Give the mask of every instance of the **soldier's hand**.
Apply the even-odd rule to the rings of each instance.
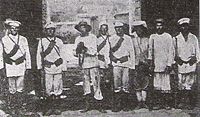
[[[165,69],[165,73],[169,74],[171,71],[172,70],[170,66],[167,66]]]
[[[197,62],[197,60],[196,56],[192,56],[190,60],[189,61],[189,65],[192,66],[193,64]]]
[[[49,45],[50,48],[53,48],[55,46],[56,42],[52,40]]]

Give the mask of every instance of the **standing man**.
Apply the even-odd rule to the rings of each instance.
[[[99,35],[96,37],[98,38],[97,41],[97,50],[99,54],[98,55],[98,60],[100,68],[100,74],[101,78],[103,78],[106,83],[108,80],[108,78],[106,78],[108,74],[106,73],[110,72],[108,70],[108,65],[110,64],[110,60],[109,56],[110,52],[110,44],[109,40],[110,36],[108,33],[108,26],[107,22],[102,21],[101,23],[100,21],[99,28],[100,28],[99,31]]]
[[[200,52],[198,42],[198,40],[196,36],[190,32],[189,27],[190,19],[188,18],[182,18],[178,21],[180,32],[175,38],[174,36],[175,43],[176,55],[175,60],[178,65],[178,73],[179,85],[180,95],[179,99],[182,99],[180,104],[179,107],[184,107],[189,108],[193,106],[195,98],[193,93],[192,92],[194,84],[196,81],[196,66],[200,59]]]
[[[75,41],[75,45],[77,46],[76,51],[76,55],[80,56],[79,57],[79,64],[82,69],[84,79],[83,84],[84,95],[86,104],[85,105],[85,109],[82,111],[80,112],[86,112],[90,110],[89,100],[91,92],[92,92],[91,89],[90,82],[92,83],[94,94],[94,98],[100,103],[102,102],[103,98],[100,87],[100,81],[99,68],[98,59],[97,54],[98,56],[97,47],[97,39],[95,35],[89,33],[91,30],[91,26],[84,21],[82,21],[74,27],[74,28],[80,32],[80,36],[77,37]],[[102,111],[102,107],[100,107],[99,110],[101,112],[105,112],[103,111]]]
[[[173,46],[173,40],[170,34],[166,33],[164,29],[164,20],[162,18],[156,19],[156,33],[151,35],[150,34],[149,45],[149,54],[148,58],[150,61],[151,66],[154,66],[154,78],[153,82],[154,88],[155,93],[154,93],[156,97],[152,97],[156,99],[156,102],[160,104],[159,106],[165,106],[163,107],[157,107],[159,108],[163,108],[170,109],[169,105],[170,101],[168,98],[170,98],[170,93],[171,89],[170,82],[170,76],[171,66],[173,62],[173,55],[174,51]]]
[[[122,108],[125,112],[126,111],[128,110],[127,106],[128,102],[127,96],[128,98],[129,90],[129,69],[135,69],[135,56],[133,44],[132,40],[130,36],[124,34],[124,26],[122,22],[117,21],[116,23],[115,21],[115,28],[116,34],[115,34],[110,37],[111,47],[111,52],[112,54],[111,59],[113,67],[114,85],[114,94],[113,107],[112,111],[115,112],[117,112],[121,110]]]
[[[61,114],[61,111],[57,109],[56,108],[56,103],[59,100],[63,90],[63,83],[62,76],[62,72],[65,68],[64,64],[63,63],[63,57],[61,56],[63,44],[62,40],[56,37],[55,35],[56,25],[52,23],[48,23],[45,27],[46,35],[46,37],[45,37],[40,40],[39,40],[37,52],[37,67],[40,71],[41,76],[44,76],[45,78],[45,86],[47,97],[47,106],[49,109],[43,114],[45,115],[49,115],[54,114],[58,115]]]
[[[8,32],[2,39],[3,48],[4,54],[4,58],[6,73],[6,77],[8,78],[9,88],[9,107],[12,111],[11,114],[15,115],[22,116],[21,110],[23,102],[23,97],[24,81],[24,77],[26,73],[27,75],[31,68],[31,61],[29,49],[27,39],[18,33],[21,22],[11,20],[8,22],[7,23],[9,27]]]
[[[147,90],[149,82],[149,78],[148,67],[149,65],[147,64],[148,50],[149,34],[148,36],[147,26],[145,21],[135,21],[134,23],[133,21],[133,26],[134,36],[133,40],[135,49],[136,59],[136,65],[135,67],[136,71],[136,75],[135,75],[133,83],[136,91],[137,101],[138,99],[138,104],[136,108],[137,109],[139,109],[143,107],[145,108],[149,108],[148,107],[146,104]]]

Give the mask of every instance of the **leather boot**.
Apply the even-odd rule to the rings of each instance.
[[[90,105],[89,101],[90,99],[90,95],[88,94],[84,96],[85,98],[85,108],[79,112],[83,113],[88,112],[90,109]]]

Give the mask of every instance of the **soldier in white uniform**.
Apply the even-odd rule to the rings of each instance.
[[[129,92],[129,69],[135,69],[135,56],[133,44],[132,40],[130,36],[124,34],[124,26],[122,22],[117,21],[114,25],[115,25],[115,28],[116,34],[115,34],[110,37],[111,49],[112,56],[111,57],[113,67],[114,85],[114,94],[113,107],[112,111],[115,112],[117,112],[121,110],[122,108],[125,112],[128,108],[127,107],[128,101],[127,103],[127,99]]]
[[[22,101],[24,85],[24,76],[30,71],[31,67],[31,61],[29,49],[27,39],[24,37],[18,34],[19,27],[21,24],[20,22],[11,20],[10,21],[6,23],[10,26],[7,35],[5,35],[2,39],[3,48],[4,52],[4,58],[6,73],[6,77],[8,78],[9,88],[9,97],[10,101],[11,101],[9,106],[13,107],[14,108],[12,112],[12,114],[16,114],[16,112],[19,113],[21,107],[23,102]]]
[[[154,98],[157,100],[156,102],[160,103],[159,107],[160,109],[162,105],[163,107],[161,108],[169,108],[168,102],[169,102],[168,98],[170,95],[171,88],[170,83],[170,76],[171,66],[173,62],[174,56],[173,40],[170,34],[166,33],[164,29],[164,20],[161,18],[157,19],[156,20],[156,33],[151,35],[150,34],[149,45],[149,54],[148,59],[153,61],[150,62],[150,64],[154,66],[154,81],[153,83],[156,97]],[[164,98],[165,96],[167,98]],[[162,96],[163,98],[161,98]]]
[[[42,77],[44,74],[45,80],[45,87],[47,96],[47,102],[50,107],[51,108],[44,113],[46,115],[54,114],[58,115],[61,114],[61,111],[57,109],[56,110],[55,104],[59,99],[62,93],[63,89],[62,71],[63,71],[66,69],[63,63],[63,57],[61,54],[63,50],[62,51],[63,44],[62,40],[56,37],[55,35],[56,25],[53,23],[48,23],[45,27],[46,33],[46,37],[43,38],[39,40],[37,52],[37,67],[40,71]]]
[[[188,18],[182,18],[178,21],[180,32],[176,37],[175,35],[174,39],[176,52],[175,54],[176,54],[175,60],[178,65],[178,73],[179,85],[179,89],[182,93],[178,94],[182,97],[179,97],[179,99],[183,98],[182,103],[179,107],[192,107],[193,103],[192,102],[195,99],[193,94],[192,96],[192,93],[193,85],[196,81],[196,66],[200,59],[200,52],[199,48],[198,41],[197,37],[189,31],[189,27],[190,19]],[[184,105],[185,104],[187,105]]]
[[[136,75],[133,82],[136,92],[137,99],[138,101],[138,106],[135,108],[138,109],[139,109],[143,107],[145,108],[149,108],[148,107],[146,104],[147,91],[149,80],[149,70],[147,62],[148,52],[148,45],[149,39],[146,22],[144,21],[134,21],[132,25],[133,25],[133,29],[134,33],[133,32],[134,37],[133,39],[136,57],[136,65],[135,67],[136,71]]]
[[[86,103],[85,108],[82,112],[86,112],[90,110],[89,104],[89,100],[91,92],[91,88],[90,84],[92,83],[94,94],[94,96],[95,100],[99,101],[103,100],[103,97],[100,88],[100,83],[99,66],[97,54],[97,37],[89,32],[91,31],[91,26],[86,23],[88,22],[82,21],[74,27],[81,33],[80,36],[77,37],[75,41],[75,45],[77,46],[76,51],[76,55],[79,56],[79,64],[82,69],[84,79],[83,84],[84,95]],[[101,110],[102,109],[98,110],[101,111]]]

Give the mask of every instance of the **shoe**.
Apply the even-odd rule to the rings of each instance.
[[[142,107],[146,109],[150,109],[149,108],[144,101],[143,103],[142,101]]]
[[[58,109],[54,109],[56,110],[53,110],[53,114],[57,115],[61,115],[62,112]]]
[[[135,110],[138,110],[142,108],[142,103],[140,102],[138,102],[138,104],[135,108]]]
[[[49,116],[53,114],[53,110],[51,109],[50,109],[42,114],[44,115],[42,116]]]
[[[103,109],[99,109],[98,111],[102,113],[107,113],[107,111]]]
[[[91,110],[88,108],[86,108],[84,109],[79,112],[84,113],[85,113]]]

